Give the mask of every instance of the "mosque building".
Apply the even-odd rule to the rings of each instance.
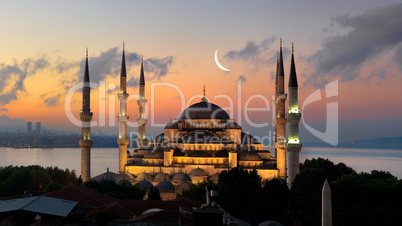
[[[139,97],[137,101],[139,108],[137,148],[132,154],[127,151],[128,140],[127,135],[127,123],[128,119],[127,104],[128,94],[126,90],[127,79],[124,48],[123,49],[120,83],[120,91],[118,95],[120,103],[120,112],[118,116],[119,126],[119,137],[117,141],[119,148],[119,174],[107,172],[92,179],[100,180],[114,177],[114,180],[126,180],[145,189],[149,189],[153,186],[157,187],[164,199],[176,198],[175,193],[179,193],[190,185],[206,181],[218,182],[218,176],[221,171],[228,170],[235,167],[241,167],[248,170],[256,169],[262,180],[277,178],[288,181],[289,187],[299,169],[299,154],[302,146],[299,138],[298,125],[301,115],[298,109],[298,86],[294,58],[293,43],[292,47],[291,66],[289,80],[289,106],[288,113],[285,112],[285,104],[287,97],[285,90],[285,78],[281,40],[275,81],[275,147],[276,155],[272,156],[270,150],[264,148],[263,144],[259,143],[255,137],[243,130],[241,126],[235,120],[230,118],[226,111],[209,101],[206,96],[204,86],[204,95],[200,102],[194,104],[185,109],[178,118],[166,124],[162,133],[155,137],[153,141],[147,141],[145,128],[147,121],[145,114],[145,109],[147,102],[145,95],[145,81],[143,60],[141,57],[141,66],[139,86]],[[86,165],[90,161],[82,161],[82,169]],[[289,131],[286,137],[286,124],[288,124]],[[83,112],[89,112],[89,104],[88,109],[83,107]],[[88,74],[85,70],[84,83]],[[87,127],[83,127],[83,131],[88,131]],[[84,120],[91,120],[87,116]],[[83,132],[83,136],[90,137]],[[87,100],[83,98],[83,103]]]

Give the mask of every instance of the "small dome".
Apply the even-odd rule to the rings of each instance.
[[[211,181],[216,184],[218,184],[219,176],[219,174],[216,174],[212,175],[209,179],[209,181]]]
[[[149,174],[144,172],[139,174],[138,175],[136,179],[137,181],[141,181],[145,180],[150,181],[152,180],[152,176]]]
[[[164,157],[164,153],[163,148],[159,147],[158,147],[155,149],[149,150],[145,153],[143,158],[146,159],[163,159]]]
[[[139,188],[144,189],[151,189],[153,186],[151,182],[144,180],[143,181],[139,181],[137,184]]]
[[[169,181],[170,179],[170,177],[165,173],[159,173],[154,177],[154,181],[166,181],[164,180]]]
[[[109,180],[115,182],[116,182],[116,178],[118,175],[118,174],[108,171],[104,173],[94,177],[92,179],[97,181],[100,182],[104,180]]]
[[[190,175],[191,176],[208,176],[206,172],[202,169],[198,168],[194,169],[190,172],[189,176]]]
[[[175,188],[173,184],[171,182],[167,181],[161,181],[161,183],[160,181],[156,187],[161,191],[166,190],[175,190]]]
[[[189,156],[192,157],[211,157],[207,152],[203,151],[195,151]]]
[[[257,152],[253,151],[244,151],[240,153],[238,158],[240,162],[241,161],[262,161],[262,159],[258,154]]]
[[[178,122],[176,119],[175,121],[167,123],[165,126],[165,129],[178,129]]]
[[[191,178],[186,174],[182,173],[178,173],[174,175],[172,179],[172,182],[180,183],[185,182],[190,182],[191,184]]]
[[[123,185],[121,184],[126,183],[126,185],[131,185],[131,182],[125,179],[122,179],[120,180],[115,184],[119,185]]]
[[[228,157],[228,152],[224,150],[222,150],[218,151],[215,155],[217,157]]]
[[[183,190],[185,190],[189,189],[190,185],[189,183],[180,183],[177,187],[177,193],[182,193]]]

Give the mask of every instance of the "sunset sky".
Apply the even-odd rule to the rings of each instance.
[[[291,43],[294,42],[295,57],[299,86],[299,106],[306,124],[318,130],[325,132],[326,104],[337,101],[339,109],[339,140],[347,140],[398,136],[402,136],[402,93],[402,3],[386,0],[320,1],[155,1],[1,1],[0,10],[1,20],[0,55],[0,131],[15,128],[25,131],[26,121],[41,121],[44,128],[56,130],[80,132],[80,127],[73,124],[66,115],[66,107],[71,108],[76,118],[81,108],[81,93],[77,92],[73,95],[71,104],[65,104],[68,91],[82,81],[85,52],[89,48],[89,65],[90,79],[99,87],[92,89],[91,108],[98,126],[93,126],[94,133],[102,132],[112,135],[119,133],[113,124],[117,124],[117,96],[123,41],[126,45],[126,53],[129,94],[138,94],[140,55],[144,55],[146,90],[149,110],[148,119],[148,132],[151,137],[162,132],[163,128],[151,124],[163,124],[178,117],[184,106],[198,102],[202,96],[203,85],[206,85],[206,94],[210,101],[222,107],[248,131],[262,136],[272,129],[272,101],[276,56],[279,45],[279,38],[283,39],[286,87],[289,74]],[[246,119],[243,110],[246,104],[251,108],[266,108],[263,97],[268,100],[270,109],[249,113],[252,123],[269,123],[268,127],[254,128]],[[325,98],[325,85],[338,80],[337,96]],[[302,108],[305,99],[316,91],[320,89],[322,99]],[[134,122],[138,116],[138,105],[134,99],[128,106],[130,121]],[[317,141],[301,122],[301,141]],[[214,60],[214,53],[219,48],[218,57],[222,65],[232,71],[226,72],[218,68]]]

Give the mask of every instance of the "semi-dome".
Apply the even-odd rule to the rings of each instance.
[[[227,114],[225,110],[218,106],[209,102],[203,101],[205,102],[200,102],[192,105],[187,108],[183,111],[179,117],[179,120],[184,119],[219,119],[226,120],[230,119],[229,115]]]
[[[165,173],[159,173],[154,177],[154,181],[158,182],[161,181],[165,181],[165,180],[169,181],[170,179],[170,177]]]
[[[189,189],[190,185],[189,183],[183,183],[185,182],[181,183],[177,186],[177,190],[176,188],[177,193],[182,193],[183,190],[185,190]]]
[[[146,159],[163,159],[164,157],[164,149],[162,147],[158,147],[155,149],[149,150],[145,153],[143,158]]]
[[[156,187],[160,190],[158,191],[169,190],[175,190],[175,188],[173,184],[171,182],[167,181],[161,181],[161,183],[160,181]]]
[[[211,181],[216,184],[218,184],[219,176],[219,174],[216,174],[212,175],[209,179],[209,181]]]
[[[193,176],[199,176],[203,177],[204,176],[208,176],[208,175],[205,171],[205,170],[198,168],[194,169],[190,172],[190,174],[188,175]]]
[[[145,180],[149,181],[152,180],[152,176],[149,174],[144,172],[139,174],[138,175],[136,179],[137,181],[141,181]]]
[[[178,173],[174,175],[171,181],[176,183],[189,182],[191,183],[191,178],[186,174],[182,173]]]
[[[242,151],[239,155],[238,160],[241,161],[262,161],[262,159],[258,154],[256,151]]]
[[[151,182],[144,180],[140,181],[137,183],[137,184],[139,188],[144,189],[151,189],[153,186]]]

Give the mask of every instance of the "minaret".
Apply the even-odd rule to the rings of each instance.
[[[299,152],[301,151],[302,145],[299,138],[299,122],[301,117],[301,113],[299,113],[298,104],[298,85],[295,66],[294,57],[294,47],[292,42],[292,53],[290,70],[289,81],[288,90],[289,88],[289,102],[287,118],[288,123],[288,141],[287,145],[288,169],[288,184],[289,188],[290,188],[294,178],[299,171]]]
[[[119,147],[119,174],[125,174],[125,166],[127,163],[127,145],[129,144],[129,140],[127,137],[127,122],[129,118],[127,114],[127,100],[129,95],[126,91],[126,83],[127,79],[126,75],[125,52],[125,45],[123,42],[123,49],[122,60],[120,80],[120,92],[118,93],[118,97],[120,105],[120,111],[118,116],[119,128],[119,137],[117,140]]]
[[[285,115],[285,103],[287,96],[284,92],[284,69],[283,65],[282,44],[282,40],[281,38],[280,43],[279,59],[277,69],[277,81],[275,97],[275,110],[276,110],[275,114],[276,136],[275,147],[276,149],[277,167],[279,171],[279,178],[286,180],[286,125],[287,121]]]
[[[145,98],[145,81],[144,77],[143,60],[143,56],[141,56],[141,69],[140,73],[139,92],[139,98],[137,101],[138,106],[139,104],[139,108],[138,129],[138,134],[137,143],[139,151],[138,154],[144,152],[139,150],[143,149],[147,149],[148,141],[145,136],[145,129],[147,121],[145,117],[145,107],[147,103],[147,101]]]
[[[90,160],[90,153],[93,142],[91,139],[91,132],[90,123],[92,119],[93,114],[90,110],[90,82],[89,78],[88,57],[88,48],[86,51],[86,59],[82,94],[83,94],[82,103],[82,110],[80,114],[80,120],[82,121],[81,140],[80,138],[79,143],[81,150],[81,177],[84,183],[90,179],[90,167],[91,169]]]

